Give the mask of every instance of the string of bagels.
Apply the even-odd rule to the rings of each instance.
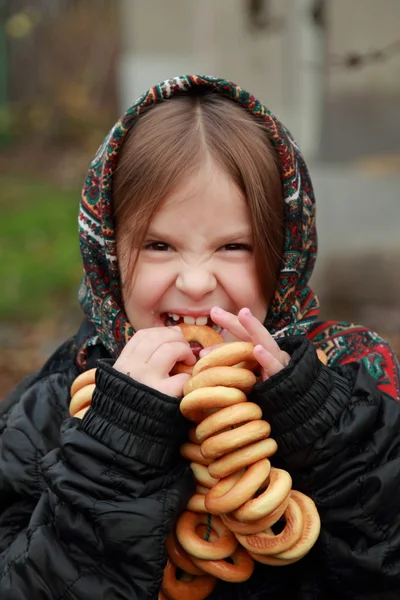
[[[256,384],[258,363],[254,359],[252,343],[243,342],[223,343],[223,339],[212,327],[183,324],[179,324],[187,342],[198,342],[204,348],[223,344],[199,359],[193,368],[178,362],[170,374],[188,372],[191,376],[184,386],[184,396],[180,403],[180,411],[193,425],[189,430],[188,440],[180,448],[181,455],[189,460],[196,482],[196,491],[177,521],[175,530],[166,541],[167,561],[158,600],[203,600],[210,595],[219,579],[230,582],[244,582],[252,575],[256,561],[271,566],[284,566],[298,561],[308,553],[317,540],[320,530],[320,518],[314,503],[308,496],[292,489],[292,479],[287,471],[272,467],[269,459],[277,450],[277,443],[270,435],[271,427],[262,417],[261,407],[247,400],[247,395]],[[82,419],[89,407],[95,387],[95,368],[78,375],[71,387],[70,415]],[[326,354],[317,350],[320,360],[326,364]]]

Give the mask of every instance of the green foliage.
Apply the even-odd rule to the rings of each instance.
[[[1,194],[0,199],[1,224],[0,245],[0,279],[2,288],[0,296],[0,319],[4,320],[24,322],[48,316],[52,313],[59,314],[76,304],[77,290],[82,272],[79,252],[77,220],[80,190],[63,190],[42,181],[31,180],[16,176],[0,175]]]

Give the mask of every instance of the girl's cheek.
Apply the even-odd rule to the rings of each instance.
[[[220,271],[219,279],[223,286],[230,295],[246,298],[253,295],[256,289],[258,291],[258,285],[256,277],[251,268],[245,265],[231,265]]]
[[[170,287],[173,284],[174,278],[168,270],[153,266],[149,266],[148,268],[140,273],[135,285],[135,292],[136,296],[145,299],[147,304],[151,304],[151,302],[159,299]]]

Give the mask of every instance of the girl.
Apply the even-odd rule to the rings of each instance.
[[[400,595],[400,420],[398,363],[387,344],[368,329],[332,322],[317,322],[318,302],[308,285],[316,254],[315,209],[311,182],[300,151],[283,125],[255,98],[232,83],[216,78],[191,76],[172,79],[146,92],[113,128],[92,163],[84,187],[79,218],[84,275],[79,297],[86,317],[79,332],[56,352],[40,371],[21,383],[2,406],[1,430],[0,598],[5,600],[157,599],[166,562],[165,541],[193,491],[193,475],[178,450],[189,428],[178,407],[187,374],[169,375],[178,360],[192,366],[200,349],[186,344],[177,322],[209,324],[221,331],[225,341],[252,340],[263,378],[249,397],[261,407],[279,447],[275,462],[292,474],[294,488],[314,498],[323,524],[319,540],[309,554],[296,564],[281,568],[258,564],[252,578],[241,584],[217,583],[211,599],[395,599]],[[91,407],[82,420],[69,417],[70,386],[78,374],[97,365],[96,386]],[[328,356],[328,367],[319,362],[315,348],[322,348]]]

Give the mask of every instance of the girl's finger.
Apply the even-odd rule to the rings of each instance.
[[[157,348],[164,343],[184,341],[183,333],[179,327],[162,327],[143,330],[138,330],[129,341],[123,350],[124,357],[136,360],[136,356],[143,363],[147,363]]]
[[[264,348],[275,356],[279,356],[281,351],[277,343],[261,322],[252,315],[251,311],[247,308],[242,308],[238,314],[238,319],[242,326],[246,329],[251,340],[254,344],[261,344]]]
[[[147,362],[147,367],[151,367],[161,377],[169,377],[169,373],[177,362],[182,362],[187,365],[192,366],[196,363],[196,358],[191,349],[188,343],[186,341],[182,342],[171,342],[164,344],[157,348]]]
[[[183,389],[185,384],[190,378],[189,374],[182,373],[174,375],[163,380],[159,385],[159,390],[167,395],[180,398],[183,394]]]
[[[256,345],[253,352],[255,358],[262,368],[263,373],[262,374],[264,380],[274,375],[282,370],[284,366],[275,356],[268,351],[261,345]]]
[[[245,341],[251,341],[248,333],[244,327],[240,323],[237,316],[219,307],[213,307],[210,312],[211,319],[218,325],[227,330],[235,337],[240,340]]]

